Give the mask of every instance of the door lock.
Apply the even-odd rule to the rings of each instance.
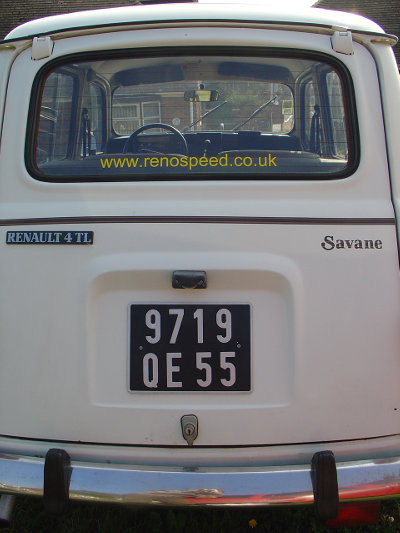
[[[192,446],[194,441],[198,435],[198,420],[196,416],[191,414],[192,415],[186,415],[182,416],[181,421],[182,434],[184,439],[186,440],[189,446]]]

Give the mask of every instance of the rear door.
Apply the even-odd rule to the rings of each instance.
[[[196,415],[200,426],[195,445],[259,445],[355,439],[394,434],[398,431],[399,322],[398,257],[377,78],[372,57],[357,43],[354,56],[335,56],[327,36],[313,36],[306,50],[301,36],[275,32],[268,47],[254,46],[244,52],[234,45],[233,30],[220,28],[226,45],[212,50],[205,46],[207,35],[191,28],[174,32],[174,47],[127,49],[127,32],[110,36],[116,53],[75,53],[73,40],[39,69],[26,51],[16,59],[10,78],[5,121],[16,125],[3,131],[1,159],[2,252],[0,256],[1,331],[0,424],[2,434],[31,438],[140,445],[186,445],[181,428],[182,415]],[[182,49],[175,43],[188,35],[203,46]],[[262,30],[242,30],[254,44],[266,36]],[[32,94],[18,90],[27,75],[33,83]],[[30,112],[25,146],[26,115]]]

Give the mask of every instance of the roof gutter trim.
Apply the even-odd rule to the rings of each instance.
[[[234,26],[267,27],[271,29],[282,29],[298,31],[310,31],[313,33],[320,33],[333,34],[337,29],[337,25],[330,25],[326,24],[288,21],[271,21],[235,19],[199,19],[194,19],[159,20],[149,21],[127,22],[121,22],[72,27],[27,35],[12,39],[5,39],[0,41],[0,48],[38,37],[51,36],[56,39],[66,38],[67,37],[89,34],[96,31],[103,33],[111,31],[124,31],[132,29],[141,29],[148,28],[152,26],[158,28],[185,26],[221,26],[230,27]],[[398,38],[394,35],[381,32],[373,32],[360,30],[350,27],[347,29],[358,34],[385,40],[393,47],[398,41]]]

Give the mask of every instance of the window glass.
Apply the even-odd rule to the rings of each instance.
[[[312,80],[310,80],[305,83],[304,88],[304,100],[303,104],[304,116],[304,142],[310,150],[311,130],[312,120],[315,110],[316,99],[315,98],[314,84]]]
[[[154,123],[161,122],[160,107],[160,102],[142,102],[142,108],[143,124],[150,124]]]
[[[134,103],[125,102],[116,98],[112,107],[113,115],[113,126],[114,130],[117,135],[125,135],[133,131],[138,128],[141,124],[140,117],[140,112],[139,105]]]
[[[119,135],[131,134],[136,129],[146,124],[157,123],[161,122],[161,110],[160,101],[145,100],[141,100],[140,95],[129,87],[118,87],[114,92],[112,102],[112,124],[115,133]]]
[[[338,70],[327,62],[310,58],[265,56],[172,55],[167,57],[129,57],[125,56],[86,61],[75,61],[55,68],[43,78],[40,86],[41,106],[36,118],[39,122],[34,143],[36,155],[33,159],[34,171],[38,178],[103,179],[272,179],[276,177],[327,177],[343,174],[351,161],[349,126],[351,122],[346,113],[344,83]]]
[[[336,72],[329,72],[326,77],[329,106],[331,116],[333,153],[340,157],[347,158],[347,146],[346,119],[344,111],[343,102],[342,88],[340,79]]]
[[[102,149],[105,133],[104,129],[105,123],[105,109],[104,92],[100,86],[94,83],[84,84],[85,91],[83,98],[82,121],[82,156],[86,156],[95,154]]]
[[[69,150],[71,145],[69,137],[71,129],[71,121],[73,104],[74,84],[73,76],[60,70],[52,73],[47,77],[43,90],[41,101],[37,139],[36,150],[37,163],[44,163],[47,161],[58,161],[66,159],[69,154]]]

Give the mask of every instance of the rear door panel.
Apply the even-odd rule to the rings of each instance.
[[[30,94],[19,89],[32,83],[39,68],[28,49],[16,58],[10,77],[4,123],[0,156],[0,314],[0,434],[18,437],[100,443],[185,446],[180,424],[181,416],[194,413],[199,419],[199,434],[194,445],[258,445],[359,439],[399,433],[400,392],[399,323],[400,316],[398,251],[377,75],[373,59],[362,45],[354,43],[355,55],[339,57],[352,72],[359,121],[361,158],[355,174],[340,180],[219,181],[115,183],[62,183],[40,182],[30,176],[24,164],[24,143]],[[130,310],[132,305],[172,306],[250,306],[250,391],[130,391]],[[268,45],[302,48],[305,33],[221,28],[219,43],[231,47],[239,42]],[[6,244],[6,231],[93,232],[93,243],[86,246]],[[159,39],[172,45],[204,45],[215,36],[215,28],[162,29]],[[88,36],[91,48],[112,47],[120,49],[135,45],[141,33],[149,46],[159,46],[161,42],[140,31],[107,34],[107,43],[99,44],[97,36]],[[173,289],[171,279],[175,270],[199,270],[207,273],[207,290]],[[86,37],[57,40],[54,54],[81,52]],[[309,49],[333,53],[329,35],[317,35],[306,44]],[[165,357],[154,345],[154,355]]]
[[[2,288],[3,315],[3,353],[10,354],[2,374],[1,399],[2,412],[11,401],[14,406],[13,415],[2,427],[5,434],[42,438],[138,444],[183,445],[179,419],[186,414],[195,414],[199,420],[199,435],[195,444],[212,445],[273,444],[363,438],[392,433],[396,426],[399,394],[396,384],[400,364],[396,348],[399,337],[396,319],[399,313],[397,291],[388,290],[387,280],[397,281],[397,260],[394,225],[244,224],[197,223],[107,224],[84,226],[95,232],[95,245],[83,249],[57,248],[57,254],[49,247],[7,247],[2,263],[9,273],[7,285]],[[203,305],[210,304],[224,306],[238,303],[251,305],[251,391],[245,392],[129,391],[130,306],[134,304]],[[206,271],[209,285],[206,290],[172,289],[172,272],[177,269]],[[323,249],[326,235],[351,240],[382,242],[381,249]],[[32,267],[27,275],[24,257],[29,253]],[[154,344],[156,357],[166,357]],[[24,296],[19,300],[11,298],[16,293]]]

